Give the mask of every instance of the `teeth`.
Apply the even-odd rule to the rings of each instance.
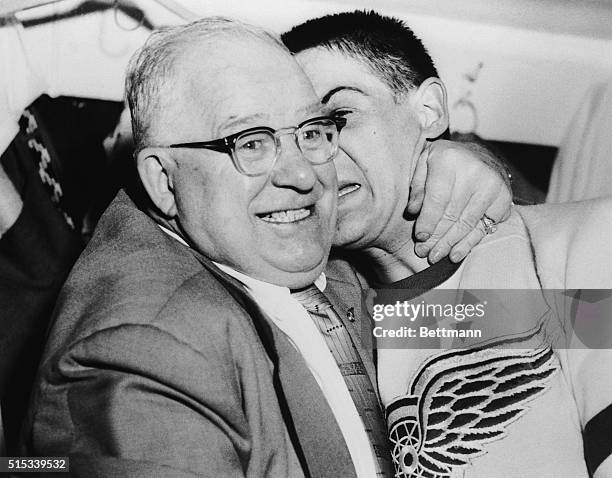
[[[342,188],[339,192],[338,197],[342,197],[356,190],[360,189],[361,186],[357,184],[353,184],[353,185],[346,186]]]
[[[298,221],[308,217],[311,213],[310,209],[303,208],[301,209],[294,209],[274,212],[261,217],[261,219],[268,222],[279,223],[289,223]]]

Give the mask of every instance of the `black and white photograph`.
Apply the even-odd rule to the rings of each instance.
[[[612,478],[612,0],[0,0],[0,477],[187,478]]]

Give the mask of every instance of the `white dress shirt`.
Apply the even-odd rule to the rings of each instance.
[[[255,301],[275,324],[289,339],[304,359],[322,391],[337,421],[355,467],[358,478],[371,478],[376,476],[375,457],[363,424],[337,365],[318,328],[304,307],[290,295],[290,289],[251,278],[229,267],[215,262],[219,268],[242,283]],[[322,274],[314,283],[322,292],[326,286],[326,276]],[[182,243],[188,245],[181,237],[161,225],[162,230]]]

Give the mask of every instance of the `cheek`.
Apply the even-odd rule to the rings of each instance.
[[[341,148],[334,162],[338,180],[339,183],[346,181],[357,181],[362,182],[367,172],[370,168],[369,159],[372,153],[369,142],[365,141],[363,137],[360,137],[356,136],[349,136],[340,146]]]
[[[247,213],[248,202],[235,189],[233,194],[226,189],[217,188],[213,190],[209,189],[200,192],[199,196],[195,199],[190,201],[185,212],[189,217],[181,224],[191,239],[195,241],[201,251],[210,258],[232,266],[246,262],[245,255],[249,255],[250,250],[257,247],[257,237],[252,220]]]
[[[194,217],[194,211],[199,210],[201,202],[206,202],[206,191],[208,190],[205,178],[197,168],[191,168],[183,167],[180,176],[176,178],[172,186],[173,187],[179,213],[179,217],[184,221],[193,221]]]
[[[249,185],[244,183],[242,176],[238,177],[229,174],[225,167],[217,168],[205,168],[201,166],[185,166],[181,172],[180,180],[174,184],[177,203],[182,214],[182,221],[190,224],[202,232],[221,229],[227,224],[233,227],[246,221],[248,206]]]
[[[334,198],[334,202],[337,195],[338,181],[338,177],[336,161],[341,154],[342,156],[342,151],[339,151],[335,159],[335,160],[320,166],[314,166],[317,173],[317,177],[323,188],[323,194],[331,194]]]
[[[346,180],[362,179],[373,188],[377,186],[381,183],[384,185],[389,182],[385,177],[395,174],[392,170],[394,165],[389,163],[392,158],[384,141],[381,141],[381,135],[372,134],[368,136],[362,136],[350,142],[350,147],[347,145],[343,155],[339,160],[336,165],[339,181]]]

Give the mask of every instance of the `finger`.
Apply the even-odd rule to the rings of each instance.
[[[496,222],[502,222],[508,219],[512,210],[512,193],[504,186],[497,194],[493,202],[485,211],[483,215],[485,214]]]
[[[482,218],[485,214],[497,223],[507,219],[510,209],[507,204],[511,204],[508,193],[506,197],[495,192],[493,196],[493,202],[490,207],[483,212],[486,205],[491,203],[491,192],[484,191],[473,196],[459,218],[453,222],[446,232],[441,233],[445,227],[445,220],[452,220],[453,216],[445,216],[430,240],[423,244],[419,251],[421,257],[429,256],[429,260],[433,265],[448,254],[452,262],[458,262],[464,259],[474,246],[479,244],[486,234]],[[428,248],[430,249],[427,255]]]
[[[425,257],[429,256],[430,262],[435,263],[450,252],[452,246],[470,232],[467,228],[463,236],[453,239],[458,233],[450,234],[448,232],[458,228],[456,224],[462,221],[461,216],[461,210],[464,206],[459,199],[455,199],[449,203],[448,209],[444,213],[433,233],[428,240],[415,246],[415,254],[420,257]],[[464,227],[462,224],[459,228]]]
[[[415,236],[417,240],[426,240],[434,234],[451,201],[451,197],[455,182],[455,175],[451,168],[446,169],[441,168],[434,172],[434,168],[430,166],[430,172],[428,175],[423,202],[420,213],[415,224]],[[449,227],[447,223],[445,231]],[[441,230],[437,233],[441,234]]]
[[[482,188],[473,194],[457,222],[446,233],[446,237],[441,237],[440,242],[444,253],[448,245],[453,247],[460,242],[478,226],[482,226],[481,219],[486,215],[496,223],[502,222],[509,216],[511,204],[511,195],[509,191],[506,187],[498,187],[496,183],[489,185],[483,185]],[[432,256],[437,251],[432,250]]]
[[[414,215],[418,214],[422,206],[425,193],[425,186],[427,174],[427,164],[431,147],[429,143],[427,143],[418,159],[411,183],[409,199],[407,209],[410,214]]]
[[[439,245],[440,253],[443,253],[445,248],[444,244],[440,244],[440,240],[443,238],[454,222],[453,218],[443,215],[436,227],[433,233],[429,236],[427,240],[423,242],[417,242],[415,246],[415,252],[417,256],[424,258],[429,256],[433,248]],[[447,253],[450,249],[450,245],[447,250]]]
[[[479,192],[473,195],[464,206],[458,198],[453,200],[431,239],[438,239],[434,245],[430,243],[431,249],[429,253],[429,259],[431,263],[436,263],[442,258],[450,254],[452,248],[468,236],[479,226],[482,213],[481,212],[484,208],[483,204],[490,205],[492,198],[483,198],[483,194],[487,197],[486,193]]]
[[[455,211],[447,215],[451,221],[454,217],[458,218],[445,230],[440,228],[440,238],[438,242],[440,249],[439,253],[448,253],[455,245],[459,243],[480,225],[482,217],[489,212],[495,213],[495,216],[488,216],[496,222],[500,221],[502,216],[497,214],[501,207],[502,201],[498,201],[498,190],[485,189],[476,192],[471,196],[459,213]],[[434,247],[431,252],[433,257],[437,252]],[[462,204],[455,204],[456,208],[462,206]]]
[[[462,261],[476,245],[478,245],[486,235],[486,233],[482,221],[478,221],[478,225],[466,236],[452,248],[449,257],[451,261],[456,263]]]

